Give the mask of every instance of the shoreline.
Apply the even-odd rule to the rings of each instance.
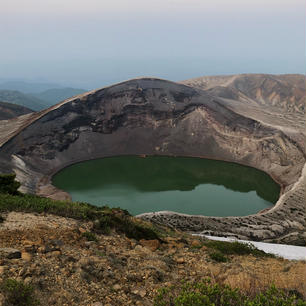
[[[52,180],[53,176],[64,169],[73,165],[88,161],[108,158],[128,156],[136,156],[140,158],[153,157],[170,157],[189,158],[208,159],[206,160],[220,161],[228,163],[232,163],[249,168],[253,168],[266,174],[280,187],[280,191],[278,196],[278,200],[270,207],[261,210],[256,213],[243,216],[236,216],[239,217],[243,217],[255,215],[260,215],[268,212],[276,206],[281,197],[284,193],[285,189],[288,185],[287,186],[281,183],[277,178],[265,171],[261,169],[247,165],[242,163],[230,161],[222,159],[214,158],[208,158],[204,156],[194,156],[190,155],[186,156],[175,155],[145,154],[138,154],[132,155],[128,154],[126,155],[116,155],[108,156],[97,158],[91,158],[68,163],[60,167],[54,169],[47,175],[42,178],[39,182],[35,194],[49,198],[59,200],[67,200],[72,201],[72,198],[70,194],[64,190],[58,188],[52,184]],[[199,216],[212,217],[212,216],[198,215]],[[223,217],[213,216],[217,218],[227,218]],[[187,215],[194,216],[192,214],[183,214]],[[146,212],[149,213],[154,213],[152,212]],[[232,217],[237,217],[235,216],[229,216]]]

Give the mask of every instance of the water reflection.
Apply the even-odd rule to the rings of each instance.
[[[60,188],[69,192],[75,200],[87,201],[97,205],[106,203],[111,206],[118,206],[131,210],[134,214],[148,211],[171,210],[189,213],[208,214],[207,210],[212,215],[233,215],[234,210],[238,216],[256,212],[269,206],[277,201],[279,193],[279,186],[266,174],[256,169],[226,162],[195,158],[151,157],[142,158],[133,156],[107,158],[79,163],[64,169],[53,177],[53,183]],[[228,212],[224,212],[224,208],[210,211],[212,209],[207,207],[217,205],[226,206]],[[182,209],[183,201],[195,207]],[[202,204],[209,198],[211,203]],[[232,208],[236,205],[237,209]]]

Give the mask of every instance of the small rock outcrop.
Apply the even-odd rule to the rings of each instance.
[[[18,249],[10,248],[0,248],[0,259],[12,259],[21,258],[21,253]]]

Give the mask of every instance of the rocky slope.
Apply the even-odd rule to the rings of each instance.
[[[0,120],[5,120],[10,119],[26,114],[33,112],[31,109],[18,105],[10,103],[4,102],[0,102]]]
[[[81,306],[152,305],[157,289],[164,287],[177,286],[182,280],[189,281],[197,281],[210,277],[213,282],[224,283],[241,289],[249,294],[265,288],[273,283],[278,287],[288,290],[295,290],[300,294],[305,293],[305,261],[291,261],[275,258],[258,258],[251,255],[238,256],[233,254],[229,262],[216,262],[210,258],[208,248],[197,239],[177,232],[175,235],[163,237],[163,241],[153,240],[139,240],[129,239],[123,235],[119,235],[114,232],[107,235],[96,235],[96,241],[87,241],[83,233],[91,230],[93,223],[77,221],[72,219],[42,214],[31,214],[11,212],[6,216],[4,224],[0,224],[0,283],[4,280],[10,278],[29,284],[35,289],[35,293],[42,305],[71,306]],[[0,305],[3,298],[0,292]]]
[[[302,176],[302,170],[305,163],[305,135],[303,129],[305,121],[299,114],[303,112],[302,108],[293,113],[288,107],[288,116],[281,117],[283,111],[277,103],[268,108],[260,106],[258,101],[246,101],[233,97],[229,98],[211,91],[212,86],[201,89],[158,79],[142,78],[125,82],[97,90],[66,100],[51,108],[36,114],[23,116],[1,135],[0,168],[2,172],[14,171],[22,185],[22,191],[57,197],[64,195],[51,185],[50,180],[52,174],[63,167],[79,161],[107,156],[128,154],[149,155],[196,156],[235,162],[254,167],[269,173],[282,187],[282,195],[273,210],[257,215],[244,217],[214,218],[183,215],[166,212],[143,215],[140,217],[162,223],[166,223],[184,230],[219,235],[235,236],[244,239],[262,240],[301,244],[305,243],[305,172]],[[297,113],[301,121],[294,120],[297,126],[291,126],[290,121]],[[270,94],[262,90],[264,98],[272,100]],[[294,77],[289,77],[288,83],[295,82]],[[293,91],[285,91],[290,96]],[[248,84],[247,77],[244,83]],[[257,85],[252,83],[249,87]],[[11,123],[7,122],[6,127]]]
[[[215,95],[221,97],[255,104],[272,106],[283,109],[288,112],[298,112],[305,113],[306,91],[306,81],[304,75],[279,75],[257,74],[243,74],[241,75],[217,76],[209,76],[192,79],[184,81],[181,83],[191,86],[206,90]]]

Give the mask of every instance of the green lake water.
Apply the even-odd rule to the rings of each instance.
[[[67,192],[72,196],[73,201],[86,202],[99,206],[120,207],[127,210],[134,215],[146,212],[154,212],[164,210],[168,210],[182,213],[212,216],[242,216],[255,213],[263,209],[271,207],[277,200],[279,196],[280,188],[267,174],[256,169],[232,163],[198,158],[176,157],[148,157],[144,158],[133,156],[121,156],[88,161],[72,165],[58,172],[53,178],[53,185]]]

